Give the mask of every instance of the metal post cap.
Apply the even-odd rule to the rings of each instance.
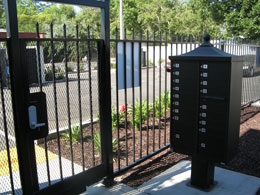
[[[210,42],[210,35],[208,34],[204,34],[203,37],[204,41],[201,45],[201,47],[213,47],[213,46]]]
[[[210,36],[209,34],[204,34],[203,36],[204,42],[209,42],[211,37]]]

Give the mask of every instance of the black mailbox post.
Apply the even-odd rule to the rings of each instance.
[[[242,58],[238,56],[233,56],[222,51],[212,46],[209,35],[204,35],[204,43],[199,47],[194,50],[182,55],[170,57],[171,63],[171,133],[170,141],[172,151],[189,155],[192,157],[191,178],[190,185],[204,189],[209,189],[214,183],[214,167],[216,162],[221,162],[226,163],[234,156],[238,144],[240,120],[241,93],[242,77]]]

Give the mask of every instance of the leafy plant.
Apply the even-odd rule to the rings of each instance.
[[[148,104],[148,110],[147,107],[147,101],[145,100],[141,101],[143,102],[137,101],[136,100],[135,105],[130,106],[128,112],[133,116],[130,119],[130,120],[136,129],[137,129],[138,131],[141,126],[147,119],[150,112],[150,107]]]
[[[116,68],[116,64],[115,63],[111,63],[110,66],[111,69],[115,69]]]
[[[116,124],[120,124],[124,121],[125,117],[125,111],[126,109],[124,105],[120,107],[119,112],[116,111],[115,107],[112,107],[111,119],[112,121],[112,130],[116,128],[115,127],[118,125]]]
[[[47,67],[44,72],[45,74],[45,80],[48,81],[52,81],[53,79],[53,69],[49,67]],[[55,78],[58,80],[64,79],[65,77],[64,75],[64,71],[63,71],[60,69],[55,68]]]
[[[67,68],[68,73],[69,72],[73,72],[73,68],[72,65],[68,65]]]
[[[44,70],[45,76],[45,80],[48,81],[52,81],[53,79],[53,72],[51,68],[49,67],[48,67]]]
[[[154,107],[155,112],[154,114],[156,118],[161,118],[159,117],[164,116],[170,107],[170,93],[167,91],[166,93],[162,93],[158,98],[157,96],[155,100]]]
[[[80,69],[79,71],[82,72],[84,71],[84,64],[80,64],[79,70]]]
[[[170,92],[168,91],[166,91],[166,93],[161,95],[163,100],[163,102],[167,103],[165,104],[167,109],[170,108],[171,104],[171,99]]]
[[[55,74],[56,80],[61,80],[65,78],[64,73],[62,72],[57,73]]]
[[[94,146],[95,144],[95,149],[97,152],[100,157],[101,155],[102,150],[101,147],[101,139],[100,132],[96,132],[93,134]],[[118,143],[117,139],[113,139],[112,142],[112,152],[114,153],[116,152],[118,147]]]
[[[101,137],[99,132],[95,132],[93,135],[94,145],[95,145],[95,149],[99,155],[100,157],[101,153],[101,148],[102,150],[101,143]]]
[[[81,131],[80,126],[74,126],[71,128],[71,132],[68,128],[63,134],[62,132],[62,137],[65,141],[69,142],[71,139],[72,143],[79,142],[80,142],[81,138]]]

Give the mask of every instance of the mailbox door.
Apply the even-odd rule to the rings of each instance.
[[[230,62],[201,62],[201,64],[207,64],[207,68],[200,68],[200,75],[207,73],[207,77],[200,77],[200,90],[206,89],[206,93],[200,93],[199,129],[198,140],[198,154],[207,158],[215,161],[220,162],[224,160],[227,152],[228,121],[229,117],[228,116],[229,110],[228,110],[230,98],[229,96],[230,92]],[[200,121],[204,121],[204,125],[201,124]]]
[[[191,155],[196,151],[197,137],[198,119],[197,115],[198,111],[198,106],[194,106],[199,104],[199,82],[198,84],[199,76],[199,65],[191,61],[183,61],[177,62],[172,62],[172,73],[171,92],[172,101],[171,110],[171,147],[173,151],[189,155]]]

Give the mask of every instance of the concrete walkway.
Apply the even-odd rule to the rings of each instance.
[[[191,169],[191,161],[182,161],[177,164],[156,177],[150,180],[137,188],[132,188],[121,183],[117,183],[117,184],[110,188],[106,188],[100,183],[96,184],[92,186],[88,187],[86,192],[81,195],[164,195],[162,194],[171,195],[204,195],[208,194],[213,195],[255,195],[260,186],[260,178],[255,177],[231,171],[217,167],[215,167],[215,177],[214,177],[216,184],[209,192],[203,191],[189,186],[188,184],[190,179]]]
[[[86,191],[80,195],[165,195],[204,195],[208,194],[213,195],[255,195],[260,186],[260,178],[247,175],[231,171],[217,167],[215,167],[215,177],[214,177],[216,184],[211,191],[207,192],[191,187],[188,184],[190,180],[191,168],[191,161],[182,161],[164,172],[145,183],[137,188],[133,188],[121,183],[120,182],[110,188],[106,188],[101,182],[86,188]],[[60,181],[60,173],[56,171],[59,170],[58,158],[55,158],[49,161],[51,169],[50,172],[51,173],[50,178],[53,184]],[[37,166],[39,178],[40,188],[44,188],[48,185],[47,181],[46,168],[45,162]],[[72,176],[71,161],[62,158],[62,165],[64,170],[63,175],[64,178]],[[17,194],[21,194],[19,178],[19,172],[14,172],[13,176],[16,192]],[[7,174],[0,177],[1,184],[10,182],[10,176]],[[0,193],[4,195],[10,194],[9,189],[4,186],[1,186]],[[75,174],[82,172],[82,167],[78,165],[73,164]]]

